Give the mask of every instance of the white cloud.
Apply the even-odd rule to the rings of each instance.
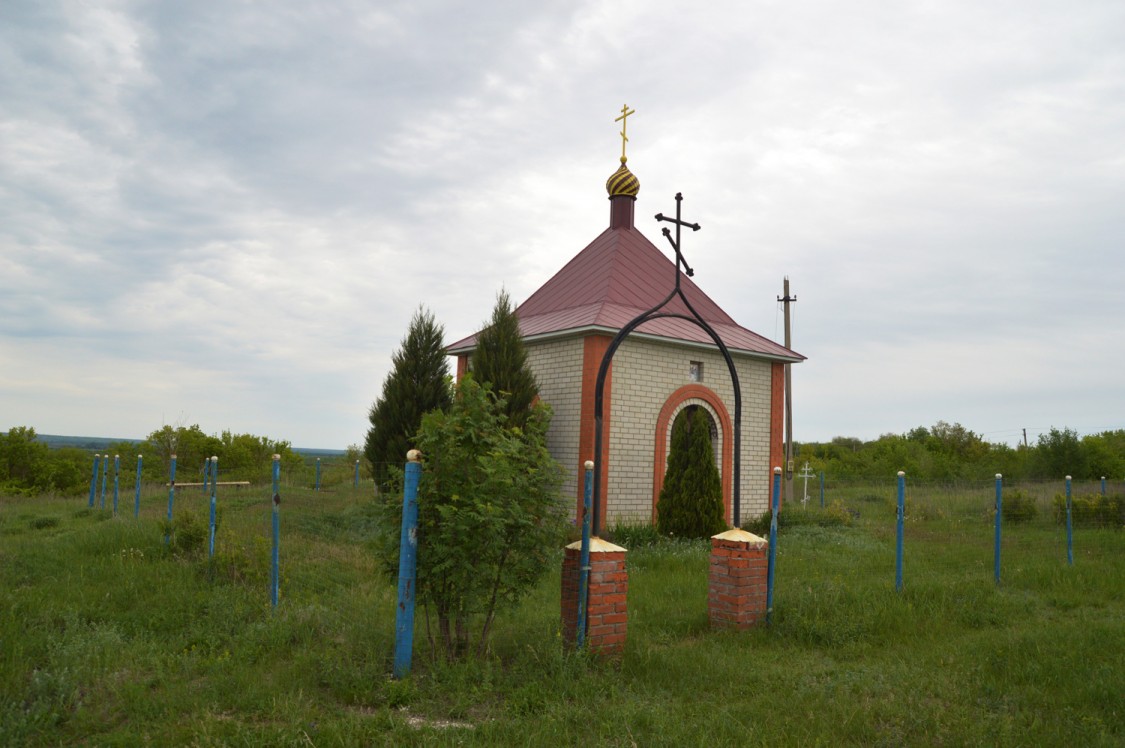
[[[416,306],[432,308],[452,339],[470,333],[486,318],[501,284],[523,300],[606,226],[604,185],[620,153],[615,118],[623,102],[638,110],[629,122],[629,165],[642,181],[637,223],[651,239],[661,238],[651,218],[683,191],[685,213],[705,227],[684,247],[703,287],[740,322],[767,335],[779,329],[776,298],[787,273],[796,292],[794,346],[811,359],[794,370],[798,440],[899,431],[941,419],[1004,435],[1026,424],[1117,429],[1122,400],[1113,377],[1125,362],[1118,348],[1125,191],[1125,10],[1114,2],[972,4],[711,3],[692,8],[640,2],[456,5],[438,0],[380,5],[38,4],[15,7],[0,39],[0,419],[53,432],[142,435],[179,412],[208,430],[252,431],[316,447],[361,441],[366,413]]]

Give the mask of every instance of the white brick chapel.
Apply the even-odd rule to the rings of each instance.
[[[575,497],[571,517],[579,515],[582,504],[584,461],[594,457],[594,390],[599,365],[614,336],[638,315],[659,304],[673,288],[677,266],[634,226],[634,210],[640,184],[622,160],[620,168],[607,180],[610,208],[609,226],[516,309],[541,397],[554,411],[547,447],[567,470],[566,495]],[[728,524],[731,520],[733,472],[733,387],[725,359],[705,330],[683,320],[665,317],[644,323],[624,340],[614,355],[603,398],[602,527],[618,522],[652,521],[663,480],[673,421],[680,411],[692,405],[703,407],[710,416]],[[739,325],[684,274],[680,286],[691,304],[723,340],[734,362],[742,390],[740,515],[744,521],[768,511],[772,467],[783,463],[784,364],[802,362],[805,357]],[[465,372],[476,341],[475,334],[446,347],[457,359],[458,378]],[[688,313],[678,297],[669,304],[669,311]]]

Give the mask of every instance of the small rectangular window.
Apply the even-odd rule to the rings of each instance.
[[[703,381],[703,366],[702,362],[694,361],[689,362],[689,381],[698,383]]]

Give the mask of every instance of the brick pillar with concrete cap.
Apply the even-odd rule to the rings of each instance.
[[[602,655],[619,655],[623,652],[627,629],[627,610],[626,603],[628,582],[625,564],[625,549],[594,536],[590,541],[590,566],[587,607],[585,645],[589,650]],[[564,642],[572,648],[576,642],[581,550],[581,541],[577,541],[565,547],[562,574],[561,612]]]
[[[745,629],[765,620],[767,608],[768,541],[741,529],[732,529],[711,537],[712,549],[710,559],[708,609],[712,628],[726,628]]]

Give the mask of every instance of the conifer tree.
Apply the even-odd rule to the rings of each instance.
[[[470,367],[476,382],[490,385],[493,393],[506,399],[507,420],[511,425],[523,427],[538,393],[537,382],[527,363],[527,352],[521,337],[518,318],[506,290],[500,290],[490,321],[478,335],[476,345],[471,358]]]
[[[726,529],[720,476],[714,462],[708,416],[701,407],[693,407],[680,413],[673,425],[672,437],[665,478],[658,502],[658,530],[663,534],[692,538],[709,537]]]
[[[388,467],[404,464],[407,451],[413,446],[415,436],[425,413],[435,409],[447,410],[451,402],[448,362],[444,347],[444,330],[429,310],[419,307],[412,318],[408,332],[399,349],[392,357],[393,368],[384,381],[381,395],[369,412],[370,427],[365,442],[364,453],[371,466],[377,486],[384,487],[389,477]]]

